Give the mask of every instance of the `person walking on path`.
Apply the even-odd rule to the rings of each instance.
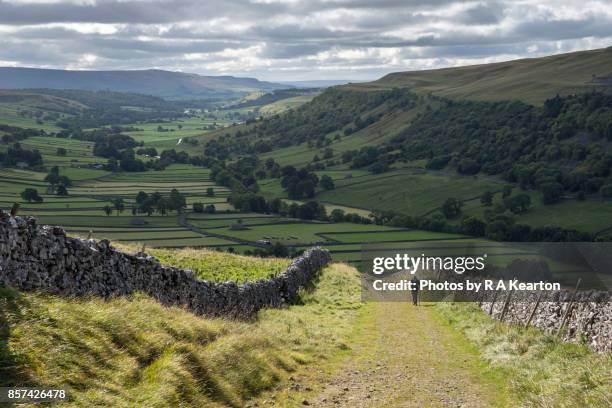
[[[410,281],[411,288],[412,302],[414,306],[418,306],[418,296],[420,280],[414,275],[412,279]]]

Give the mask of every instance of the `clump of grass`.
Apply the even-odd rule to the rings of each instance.
[[[460,304],[442,303],[437,305],[439,311],[449,324],[463,332],[479,349],[482,355],[492,366],[502,369],[510,380],[511,390],[522,406],[547,407],[557,406],[570,407],[612,407],[612,357],[611,353],[599,354],[582,345],[565,343],[555,336],[547,335],[535,328],[526,329],[493,320],[473,304]]]
[[[200,279],[222,282],[227,281],[244,282],[270,278],[283,272],[291,264],[291,259],[277,258],[264,258],[231,254],[204,249],[185,248],[187,249],[146,249],[147,253],[158,258],[163,265],[193,270]],[[137,247],[122,245],[114,245],[120,250],[135,251]]]
[[[338,342],[346,341],[359,312],[359,279],[355,270],[343,265],[331,265],[322,275],[315,291],[303,294],[301,304],[282,309],[261,311],[256,322],[241,322],[199,317],[179,308],[163,306],[143,294],[106,301],[95,298],[70,299],[42,294],[22,293],[7,289],[0,291],[0,315],[3,320],[1,331],[0,386],[25,385],[67,389],[70,399],[65,406],[169,407],[180,406],[245,406],[245,401],[280,384],[293,372],[308,369],[312,364],[342,352],[337,346]]]

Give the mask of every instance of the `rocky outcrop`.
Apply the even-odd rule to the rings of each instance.
[[[25,291],[40,291],[69,296],[95,295],[106,298],[128,295],[135,292],[144,292],[164,304],[184,307],[196,314],[237,318],[251,318],[259,309],[267,307],[277,307],[297,299],[299,290],[309,285],[321,269],[332,260],[328,250],[316,247],[306,251],[303,256],[294,260],[287,270],[273,278],[239,285],[233,282],[218,283],[200,280],[189,270],[163,266],[154,258],[143,253],[132,255],[115,250],[107,240],[98,241],[67,237],[64,230],[58,227],[38,226],[35,218],[11,217],[0,210],[0,283]]]

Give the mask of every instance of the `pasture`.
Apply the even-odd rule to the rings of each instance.
[[[319,193],[316,197],[320,201],[349,206],[359,202],[359,206],[373,210],[391,210],[410,215],[424,215],[439,207],[447,198],[452,197],[464,200],[478,197],[486,190],[497,191],[501,189],[501,184],[471,177],[451,176],[439,174],[419,173],[407,170],[400,170],[376,175],[368,175],[343,179],[335,181],[336,189]]]
[[[513,217],[517,223],[529,225],[533,228],[550,226],[559,227],[593,233],[612,229],[612,203],[603,199],[597,195],[588,196],[582,201],[567,197],[559,203],[551,205],[543,205],[541,193],[530,191],[523,191],[516,188],[513,194],[526,193],[531,197],[531,206],[527,212],[519,214],[507,213]],[[485,211],[502,202],[501,193],[494,193],[493,206],[491,207],[484,207],[478,198],[465,201],[462,210],[462,214],[484,219]]]

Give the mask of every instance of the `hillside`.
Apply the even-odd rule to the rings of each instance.
[[[466,99],[486,101],[517,100],[532,104],[541,105],[545,100],[558,94],[565,95],[595,89],[612,88],[612,47],[609,48],[569,53],[540,58],[522,59],[498,63],[441,69],[393,73],[373,82],[347,85],[343,88],[359,90],[382,90],[396,88],[408,88],[418,93],[432,93],[436,95],[456,99]]]
[[[167,98],[221,98],[232,97],[254,91],[269,91],[291,87],[285,85],[259,81],[253,78],[241,78],[229,76],[208,76],[159,70],[107,71],[78,71],[24,68],[0,67],[0,89],[21,89],[42,88],[61,89],[100,90],[130,93],[144,93]]]
[[[397,78],[411,78],[415,73],[392,75],[371,83],[336,87],[326,90],[311,101],[294,110],[208,135],[204,152],[216,159],[233,161],[244,156],[256,156],[262,169],[261,194],[269,199],[316,200],[332,208],[339,206],[385,213],[375,221],[384,225],[484,236],[498,240],[524,240],[609,239],[612,189],[612,156],[609,149],[612,136],[612,98],[606,78],[610,76],[612,48],[500,64],[439,70],[423,73],[441,92],[425,93],[423,85],[408,86]],[[316,172],[314,187],[297,192],[287,187],[296,169],[303,173]],[[594,82],[572,89],[565,85],[579,80],[579,72],[597,72]],[[333,187],[325,188],[316,184],[324,175],[334,179]],[[443,204],[450,199],[457,207],[457,211],[444,213]],[[538,77],[549,77],[545,86],[533,82]],[[504,93],[504,82],[515,94]],[[460,93],[469,89],[479,90],[469,94]]]

